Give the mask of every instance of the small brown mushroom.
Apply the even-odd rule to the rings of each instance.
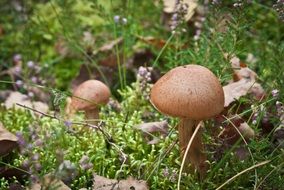
[[[181,118],[180,122],[178,126],[180,146],[181,150],[181,156],[183,156],[188,143],[198,123],[202,120],[208,119],[218,114],[223,110],[224,104],[224,93],[221,85],[216,76],[208,69],[202,66],[196,65],[186,65],[177,67],[171,70],[163,76],[156,82],[151,90],[151,102],[159,111],[167,115]],[[194,169],[200,173],[201,177],[204,176],[207,170],[206,157],[204,153],[204,148],[202,141],[201,133],[198,132],[193,141],[185,161],[185,169],[188,173],[190,161]]]
[[[100,81],[96,80],[87,80],[78,86],[74,91],[72,99],[67,101],[67,106],[66,111],[71,114],[77,111],[85,111],[85,115],[87,119],[90,119],[95,120],[99,118],[99,109],[101,105],[105,105],[109,100],[110,94],[111,94],[109,89],[105,84]]]

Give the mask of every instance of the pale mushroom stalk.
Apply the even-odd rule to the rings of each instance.
[[[206,159],[207,159],[206,155],[204,152],[204,146],[202,142],[202,140],[201,131],[198,131],[190,147],[188,155],[186,155],[185,161],[185,165],[186,167],[184,168],[186,172],[194,172],[192,171],[195,167],[199,173],[201,178],[203,178],[205,173],[206,173],[207,169]],[[198,125],[199,121],[194,120],[185,118],[183,118],[178,125],[178,130],[180,147],[181,151],[181,157],[183,157],[189,141],[193,134],[197,125]],[[193,167],[188,167],[189,163],[193,165]]]

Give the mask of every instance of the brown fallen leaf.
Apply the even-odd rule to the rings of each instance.
[[[226,107],[236,100],[240,99],[239,98],[248,94],[250,94],[254,95],[257,99],[261,99],[264,95],[265,94],[264,90],[260,84],[254,81],[252,81],[245,79],[241,79],[241,80],[231,83],[227,85],[223,86],[224,96],[225,94],[225,100],[224,107]]]
[[[158,133],[165,137],[168,133],[168,129],[169,127],[167,121],[162,121],[160,122],[153,122],[138,124],[140,125],[135,126],[135,128],[141,130],[143,134],[143,135],[147,141],[148,144],[156,144],[160,141],[159,140],[155,135],[154,137],[154,133]]]
[[[0,93],[0,102],[1,102],[5,101],[12,91],[10,90],[1,90]]]
[[[109,179],[95,174],[94,176],[93,183],[93,190],[134,190],[147,190],[149,189],[147,185],[146,181],[140,180],[136,180],[132,177],[129,177],[125,180],[121,180]]]
[[[15,135],[11,133],[7,130],[6,130],[1,122],[0,123],[0,156],[3,156],[7,154],[13,150],[13,149],[17,147],[17,143],[18,139]]]
[[[17,104],[21,104],[21,105],[36,109],[37,110],[44,113],[48,112],[48,105],[42,102],[36,101],[32,102],[26,95],[22,94],[19,92],[12,92],[6,100],[4,104],[6,108],[10,109],[10,108],[14,107],[17,109],[22,109],[24,108],[16,105]]]
[[[23,181],[23,179],[27,177],[28,176],[29,176],[28,170],[27,172],[24,168],[14,168],[3,166],[5,167],[0,167],[0,178],[10,179],[15,178],[19,181]]]
[[[234,71],[233,78],[235,82],[241,80],[241,79],[245,79],[251,81],[255,81],[257,79],[257,75],[254,71],[247,67],[247,65],[245,63],[241,62],[239,58],[235,56],[233,56],[230,61],[231,63],[231,65]]]
[[[47,190],[51,189],[62,190],[71,190],[68,186],[63,183],[63,182],[52,175],[51,174],[47,174],[42,178],[41,182],[36,183],[32,184],[32,186],[27,190]]]

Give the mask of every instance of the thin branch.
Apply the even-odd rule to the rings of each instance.
[[[121,166],[121,170],[127,158],[127,154],[124,153],[120,147],[119,147],[115,144],[113,139],[109,133],[107,133],[102,127],[103,123],[102,121],[97,125],[93,125],[89,123],[85,122],[72,122],[72,124],[83,125],[93,129],[99,130],[104,136],[109,144],[113,146],[116,149],[123,159],[122,165]],[[59,120],[57,121],[62,122],[66,121],[60,118],[55,116],[56,115],[52,115],[45,113],[44,113],[40,111],[22,104],[17,103],[15,104],[26,109],[28,109],[39,114],[40,114],[45,117],[50,117],[48,118]]]

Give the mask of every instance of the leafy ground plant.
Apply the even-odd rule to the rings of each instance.
[[[0,2],[0,38],[1,42],[0,73],[0,121],[5,129],[0,131],[0,189],[25,188],[38,189],[42,187],[48,189],[101,189],[105,185],[115,188],[119,186],[125,189],[223,189],[283,189],[284,138],[283,73],[284,48],[283,1],[225,1],[165,0],[161,1],[69,0],[34,1],[5,0]],[[180,172],[182,167],[177,129],[178,119],[160,114],[150,103],[150,94],[153,84],[164,74],[174,67],[189,64],[195,64],[207,67],[214,73],[222,84],[225,95],[224,112],[200,125],[207,157],[208,171],[201,180],[198,172],[190,173]],[[101,107],[98,121],[89,121],[80,110],[70,118],[66,113],[66,106],[76,87],[88,78],[103,81],[110,88],[112,96],[107,105]],[[10,140],[15,144],[4,151],[3,145]],[[12,132],[13,140],[4,135]],[[81,97],[72,97],[87,101]]]

